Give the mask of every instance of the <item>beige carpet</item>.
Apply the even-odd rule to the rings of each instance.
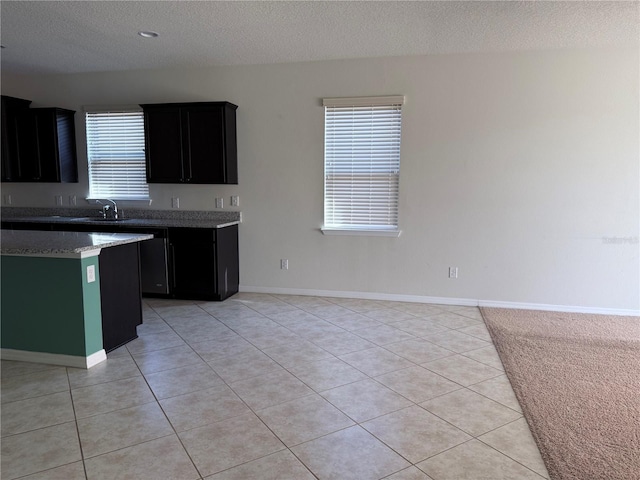
[[[552,479],[597,480],[640,480],[640,317],[632,317],[486,308],[480,308],[506,371]]]

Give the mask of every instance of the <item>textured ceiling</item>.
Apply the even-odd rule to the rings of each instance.
[[[563,2],[403,1],[37,1],[17,1],[2,0],[0,4],[1,24],[1,65],[4,73],[67,73],[160,68],[178,68],[223,65],[257,64],[388,56],[639,45],[640,4],[636,1],[612,2],[569,1]],[[140,30],[154,30],[161,35],[155,39],[143,39],[136,34]]]

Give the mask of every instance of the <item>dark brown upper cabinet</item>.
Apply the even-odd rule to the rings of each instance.
[[[10,181],[18,174],[19,164],[19,150],[20,138],[22,131],[20,127],[20,122],[21,114],[29,108],[31,101],[2,95],[1,98],[1,141],[2,163],[1,173],[3,182]]]
[[[74,111],[58,108],[26,108],[30,102],[3,96],[2,101],[3,116],[2,141],[2,181],[10,182],[78,182]]]
[[[236,127],[236,112],[237,106],[228,102],[200,102],[194,103],[143,104],[145,131],[145,148],[147,183],[234,184],[238,183]]]

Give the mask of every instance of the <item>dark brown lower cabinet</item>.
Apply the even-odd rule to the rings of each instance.
[[[108,352],[136,338],[137,334],[136,327],[142,323],[141,290],[139,260],[139,242],[101,249],[99,260],[102,324],[104,349]]]
[[[169,228],[169,241],[171,268],[172,295],[177,298],[208,300],[223,300],[238,292],[239,277],[238,270],[238,229],[237,225],[216,229],[174,228]]]
[[[159,228],[131,227],[124,224],[94,224],[90,225],[58,222],[54,223],[20,222],[2,222],[2,228],[26,230],[84,231],[153,234],[157,237],[168,238],[168,258],[169,294],[150,291],[143,292],[143,296],[150,297],[221,301],[237,293],[239,289],[239,270],[238,225],[233,225],[220,228],[187,228],[165,227]],[[144,276],[149,272],[143,272],[138,274]],[[109,250],[104,248],[101,255]]]

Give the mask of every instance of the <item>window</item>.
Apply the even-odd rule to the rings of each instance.
[[[89,198],[104,198],[126,200],[149,200],[149,193],[146,175],[144,144],[144,124],[142,111],[122,109],[118,111],[92,111],[86,113],[86,128],[90,191]]]
[[[401,109],[404,102],[404,96],[387,97],[335,98],[322,100],[325,110],[325,160],[324,221],[323,234],[358,234],[398,236],[398,209],[401,127]]]

